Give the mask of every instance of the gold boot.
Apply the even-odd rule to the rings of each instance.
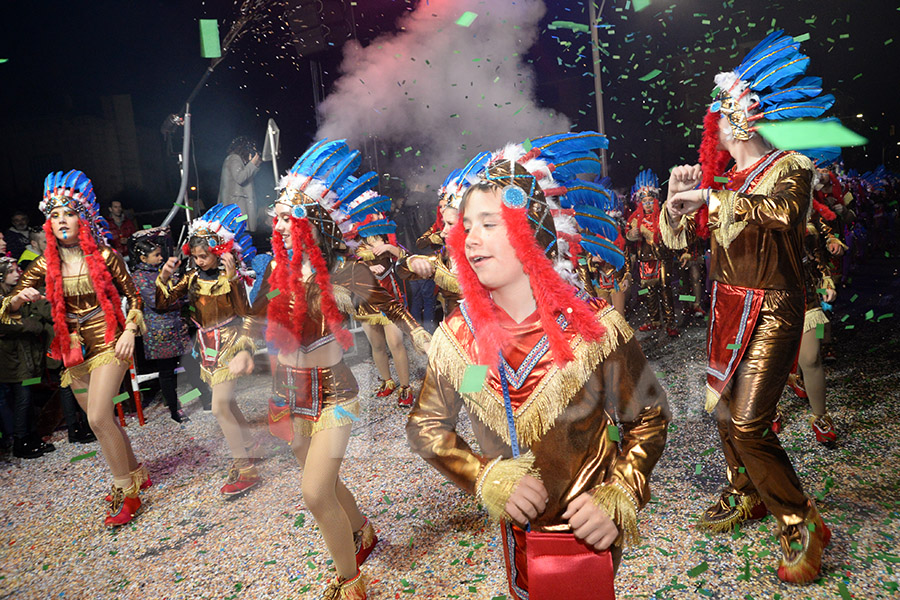
[[[359,570],[357,573],[352,579],[343,580],[337,575],[329,584],[323,593],[322,600],[367,600],[366,587]]]
[[[722,494],[717,502],[708,508],[700,518],[697,527],[714,532],[729,532],[742,523],[751,520],[763,519],[768,513],[766,507],[759,495],[755,493],[749,494],[742,494],[731,489],[727,489]]]
[[[824,523],[814,503],[810,501],[810,509],[805,519],[799,524],[782,527],[780,533],[780,540],[783,556],[778,567],[778,577],[785,582],[803,585],[813,582],[818,576],[821,566],[824,548],[829,544],[831,537],[831,531]]]

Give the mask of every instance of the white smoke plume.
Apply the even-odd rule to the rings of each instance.
[[[377,138],[379,171],[395,173],[411,181],[437,187],[450,170],[463,167],[478,151],[500,149],[504,144],[568,130],[571,122],[563,115],[536,105],[534,73],[523,57],[538,37],[538,24],[546,9],[541,0],[421,0],[416,9],[399,20],[396,33],[383,35],[364,48],[354,41],[347,43],[339,80],[320,107],[321,125],[316,138],[347,139],[352,146],[372,152]],[[455,23],[467,10],[479,15],[468,28]]]

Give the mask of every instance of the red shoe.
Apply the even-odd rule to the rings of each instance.
[[[776,412],[776,414],[772,422],[770,429],[772,433],[777,435],[782,431],[783,427],[783,416],[780,412]]]
[[[133,483],[127,490],[114,486],[110,495],[112,500],[112,504],[105,519],[105,525],[111,527],[115,527],[124,525],[130,522],[141,507],[141,501],[138,495],[138,486]]]
[[[784,582],[803,585],[813,582],[818,576],[820,571],[824,549],[830,544],[831,532],[819,514],[814,504],[811,503],[811,509],[805,520],[801,524],[784,527],[780,533],[780,540],[783,556],[778,567],[778,577]]]
[[[666,329],[668,337],[677,337],[680,335],[680,331],[676,328],[667,327]]]
[[[802,378],[799,374],[791,373],[788,379],[788,384],[797,396],[802,399],[807,399],[808,396],[805,390]]]
[[[696,318],[702,318],[706,316],[706,312],[704,311],[700,305],[697,305],[693,307],[693,316]]]
[[[399,389],[399,393],[397,402],[399,407],[407,408],[412,406],[414,402],[414,398],[410,386],[401,386]]]
[[[658,325],[651,322],[648,322],[638,328],[639,331],[645,332],[653,330],[659,327],[658,326]]]
[[[359,530],[353,533],[356,550],[356,561],[358,567],[362,565],[373,550],[378,541],[375,531],[368,518],[366,518],[363,527]]]
[[[377,391],[375,396],[379,398],[387,397],[391,396],[396,388],[396,384],[392,378],[388,380],[382,380],[382,381]]]
[[[237,496],[245,493],[260,483],[261,479],[255,466],[251,464],[248,466],[239,466],[237,459],[229,470],[227,482],[222,487],[220,491],[223,495],[230,497]]]
[[[813,416],[810,420],[811,426],[816,437],[817,442],[829,448],[833,448],[836,444],[837,437],[835,427],[832,418],[827,414],[817,417]]]
[[[139,490],[145,490],[153,485],[147,470],[141,463],[137,468],[129,474],[132,479],[138,486]],[[113,502],[112,494],[110,493],[103,499],[108,503]]]

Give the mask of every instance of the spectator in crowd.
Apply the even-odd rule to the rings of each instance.
[[[114,249],[124,258],[128,258],[128,238],[138,230],[134,220],[126,214],[126,210],[120,200],[112,200],[109,206],[109,228],[113,238],[111,244]]]
[[[258,210],[254,186],[254,179],[258,171],[261,161],[261,157],[254,142],[247,137],[239,136],[232,141],[228,148],[227,155],[222,167],[218,200],[218,204],[235,204],[239,206],[243,214],[247,216],[247,231],[256,232]]]
[[[18,210],[13,213],[11,220],[11,226],[4,234],[8,254],[17,260],[31,240],[31,230],[29,226],[29,217],[24,211]]]

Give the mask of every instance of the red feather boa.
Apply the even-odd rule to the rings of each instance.
[[[125,329],[125,318],[120,308],[121,299],[95,241],[90,233],[89,224],[80,218],[79,227],[79,242],[95,293],[106,322],[104,341],[107,344],[114,342],[118,326]],[[72,348],[66,317],[65,300],[62,282],[61,263],[57,241],[49,221],[46,221],[43,227],[47,242],[46,259],[46,294],[51,306],[55,336],[51,343],[50,352],[52,357],[60,361],[64,355],[68,357],[66,363],[69,367],[79,361],[73,361],[76,351],[80,354],[80,348]]]
[[[556,322],[556,317],[562,313],[569,324],[570,331],[576,331],[589,341],[596,341],[603,337],[605,330],[597,321],[595,313],[588,304],[577,298],[575,288],[563,281],[536,241],[528,223],[525,209],[512,209],[504,205],[500,211],[507,226],[507,237],[529,279],[544,331],[548,338],[555,362],[562,366],[574,358],[566,336]],[[448,234],[448,245],[471,320],[476,332],[475,360],[480,364],[495,365],[498,354],[510,339],[510,333],[500,326],[496,314],[498,309],[491,298],[489,291],[481,284],[465,256],[465,234],[461,217]]]
[[[700,187],[717,190],[724,189],[725,183],[715,181],[715,177],[721,177],[726,173],[726,168],[731,160],[731,155],[726,151],[718,150],[719,142],[719,128],[720,114],[707,111],[704,120],[704,129],[699,154],[699,160],[702,171],[702,179]],[[706,240],[711,236],[708,224],[708,207],[704,206],[698,212],[695,220],[697,225],[696,232],[699,237]]]

